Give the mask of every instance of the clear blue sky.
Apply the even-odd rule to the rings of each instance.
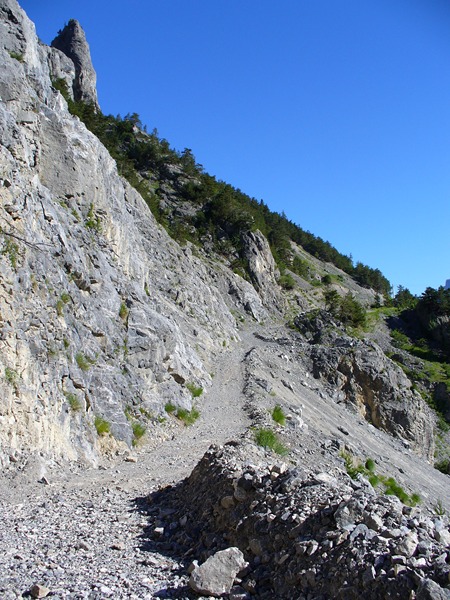
[[[124,114],[137,112],[150,131],[155,127],[179,151],[188,146],[207,171],[286,215],[303,228],[331,242],[339,251],[382,271],[394,286],[402,284],[418,295],[428,286],[439,287],[450,277],[450,4],[449,0],[199,0],[22,0],[21,5],[36,24],[39,37],[48,44],[70,18],[78,19],[86,32],[98,78],[99,102],[104,113]]]

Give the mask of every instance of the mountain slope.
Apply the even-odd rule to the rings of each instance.
[[[382,352],[393,350],[382,324],[368,334],[363,328],[365,308],[381,302],[383,279],[362,265],[347,273],[324,259],[339,258],[326,246],[239,192],[201,172],[189,152],[175,153],[162,141],[142,130],[133,116],[117,120],[100,114],[92,84],[95,73],[84,79],[83,64],[92,69],[87,44],[78,23],[69,24],[77,43],[50,48],[38,42],[33,25],[14,0],[0,0],[0,303],[0,451],[3,554],[0,560],[0,595],[9,598],[48,593],[31,585],[44,584],[55,597],[197,597],[187,584],[190,558],[203,560],[234,544],[250,563],[233,593],[235,598],[389,597],[445,598],[448,586],[450,533],[444,512],[450,510],[449,476],[433,469],[435,416],[400,367]],[[77,110],[92,129],[103,124],[97,138],[76,115]],[[83,55],[83,61],[65,54],[67,45]],[[377,279],[382,289],[367,288],[367,277]],[[109,135],[108,149],[98,139]],[[420,497],[424,512],[415,507]]]

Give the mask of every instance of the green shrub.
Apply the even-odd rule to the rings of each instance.
[[[110,423],[108,421],[97,415],[98,416],[95,416],[94,424],[98,435],[104,435],[108,433],[110,433],[111,427]]]
[[[190,411],[186,409],[182,408],[178,408],[176,413],[176,417],[180,420],[187,426],[191,425],[199,418],[200,414],[198,410],[194,408]]]
[[[286,274],[281,275],[278,281],[279,285],[284,289],[287,290],[291,290],[295,288],[295,281],[292,276],[288,273],[284,273]]]
[[[56,304],[56,308],[58,316],[62,316],[63,314],[64,307],[70,300],[70,296],[67,292],[63,292],[58,300]]]
[[[191,383],[187,383],[186,386],[189,391],[190,391],[193,398],[196,398],[201,396],[203,392],[203,388],[200,386],[195,386],[197,385]]]
[[[119,313],[119,317],[123,320],[125,321],[128,315],[128,309],[125,303],[123,301],[120,306]]]
[[[169,414],[173,414],[176,410],[176,406],[170,402],[169,402],[165,404],[165,411]]]
[[[5,379],[9,384],[15,388],[17,387],[20,376],[19,375],[15,370],[8,367],[6,367],[5,370]]]
[[[95,215],[93,202],[91,203],[87,214],[87,218],[85,222],[85,224],[86,228],[100,232],[101,230],[101,225],[99,217]]]
[[[368,458],[365,463],[365,469],[372,473],[375,471],[375,463],[373,459],[369,458]]]
[[[20,53],[18,53],[14,51],[9,51],[9,53],[10,57],[22,63],[24,62],[24,55]]]
[[[13,241],[10,237],[6,237],[4,241],[3,247],[1,251],[1,255],[8,257],[11,267],[15,270],[17,269],[19,254],[19,248],[18,244]]]
[[[450,474],[450,458],[445,458],[435,463],[434,466],[436,469],[445,474]]]
[[[133,446],[137,445],[139,439],[140,439],[145,435],[146,431],[146,427],[137,421],[132,424],[133,437],[133,441],[132,442]]]
[[[95,364],[95,360],[92,359],[84,355],[82,352],[79,352],[75,355],[75,359],[78,366],[82,371],[88,371],[93,364]]]
[[[275,422],[282,426],[286,425],[286,416],[281,406],[280,405],[276,405],[273,410],[272,413],[272,417]]]
[[[74,393],[68,392],[64,392],[64,394],[70,407],[73,412],[77,412],[81,409],[82,405],[80,401]]]
[[[276,435],[272,430],[264,428],[260,428],[255,431],[255,440],[258,445],[270,450],[280,455],[284,455],[288,454],[288,450],[278,439]]]
[[[295,256],[291,267],[292,271],[304,279],[309,278],[310,274],[310,270],[309,265],[307,261],[303,260],[298,256]]]
[[[410,496],[396,481],[393,477],[388,477],[381,475],[375,473],[375,463],[372,458],[367,459],[364,465],[360,463],[349,453],[343,451],[339,454],[344,460],[347,473],[354,480],[360,474],[367,478],[375,489],[378,485],[383,485],[385,495],[395,495],[404,505],[415,506],[421,501],[419,494],[414,493]]]

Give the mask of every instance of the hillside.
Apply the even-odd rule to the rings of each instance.
[[[433,467],[435,452],[448,452],[444,414],[410,378],[414,356],[396,346],[388,327],[396,309],[387,308],[390,284],[377,269],[353,263],[330,245],[203,170],[189,150],[177,152],[155,132],[148,134],[136,115],[113,117],[101,114],[95,88],[96,77],[83,29],[72,20],[50,47],[43,45],[16,0],[0,0],[0,166],[0,445],[3,557],[0,561],[1,597],[18,598],[38,584],[58,598],[119,598],[196,597],[203,592],[188,582],[188,563],[236,546],[248,564],[230,598],[265,598],[362,597],[405,597],[447,592],[450,536],[445,512],[450,510],[449,476]],[[326,553],[348,566],[337,575]]]

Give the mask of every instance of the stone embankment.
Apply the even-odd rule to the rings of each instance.
[[[210,449],[188,479],[177,486],[164,489],[150,496],[149,513],[153,522],[147,531],[156,548],[173,556],[188,556],[203,563],[227,548],[239,548],[248,564],[242,567],[235,586],[230,590],[230,598],[276,598],[294,600],[337,598],[341,599],[432,598],[449,598],[450,552],[450,535],[447,518],[443,516],[428,517],[418,509],[402,505],[396,497],[379,496],[364,478],[354,481],[345,475],[337,476],[300,468],[288,469],[284,463],[272,463],[264,453],[246,444],[230,443],[223,447]]]

